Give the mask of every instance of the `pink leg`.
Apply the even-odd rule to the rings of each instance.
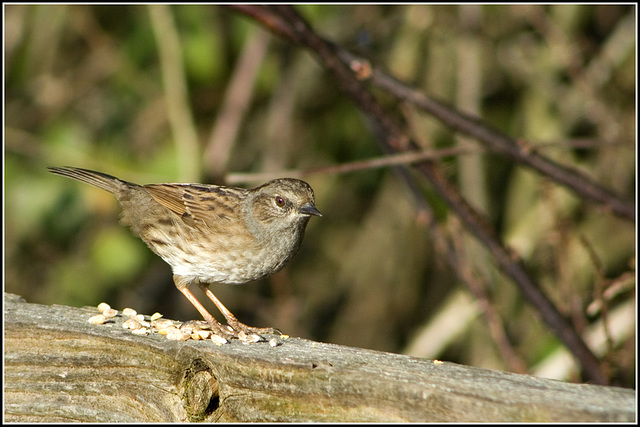
[[[238,321],[236,317],[229,311],[205,284],[199,283],[199,286],[211,300],[225,317],[229,326],[230,326],[237,332],[242,331],[245,333],[259,333],[268,334],[281,333],[277,329],[271,328],[264,328],[252,327]]]
[[[212,328],[215,333],[223,337],[227,338],[235,336],[228,330],[210,314],[187,288],[179,289],[185,296],[200,313],[205,320]]]

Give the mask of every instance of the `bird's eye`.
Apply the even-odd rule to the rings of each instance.
[[[280,196],[276,196],[275,198],[275,202],[278,207],[284,207],[286,203],[285,202],[284,198]]]

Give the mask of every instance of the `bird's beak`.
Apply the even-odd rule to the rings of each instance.
[[[322,215],[314,205],[314,204],[311,203],[307,203],[303,205],[298,209],[298,212],[302,214],[311,216],[312,215],[321,217]]]

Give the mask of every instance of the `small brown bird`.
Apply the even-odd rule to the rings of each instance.
[[[49,167],[50,172],[85,182],[114,194],[122,207],[121,222],[126,225],[172,268],[174,283],[218,334],[224,337],[237,337],[241,333],[274,333],[275,329],[250,327],[240,322],[215,296],[207,286],[212,283],[242,284],[265,277],[280,270],[295,254],[300,246],[310,216],[322,216],[314,204],[314,192],[306,182],[289,178],[275,179],[253,189],[247,189],[214,185],[177,183],[140,185],[124,181],[104,173],[73,167]],[[222,326],[195,297],[187,287],[193,283],[197,284],[215,304],[227,320],[228,327]]]

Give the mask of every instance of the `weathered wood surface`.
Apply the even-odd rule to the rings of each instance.
[[[273,348],[266,342],[244,344],[236,340],[220,347],[209,341],[172,342],[160,335],[136,336],[121,327],[121,317],[114,324],[92,325],[86,319],[97,313],[95,309],[29,304],[15,296],[6,294],[4,307],[5,333],[4,417],[7,422],[63,422],[67,421],[110,422],[261,421],[404,421],[427,422],[447,421],[468,422],[548,421],[581,422],[609,421],[628,422],[636,420],[635,391],[621,388],[571,384],[532,377],[421,359],[412,357],[290,338]]]

